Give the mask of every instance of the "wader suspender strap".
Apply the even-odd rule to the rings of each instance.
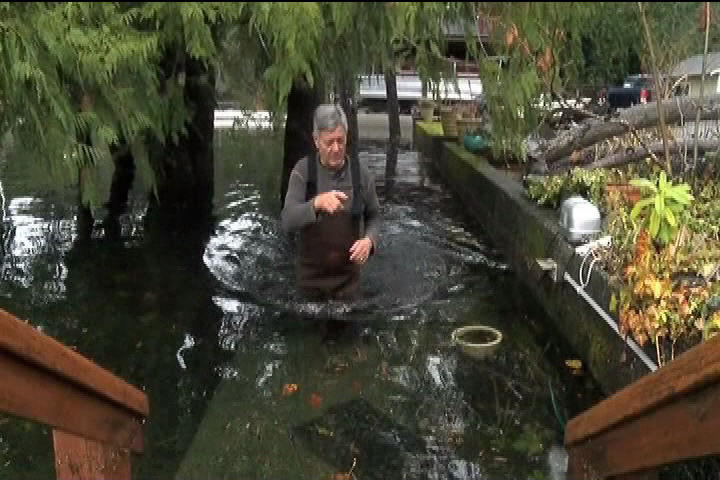
[[[310,155],[308,158],[306,188],[306,201],[310,201],[317,193],[317,174],[316,155]]]
[[[353,202],[351,210],[353,216],[356,221],[359,220],[364,211],[364,207],[360,183],[360,170],[358,161],[351,161],[350,163],[352,179],[353,197]]]
[[[359,163],[355,161],[350,161],[348,157],[350,162],[351,172],[351,177],[353,192],[353,203],[351,209],[355,231],[359,239],[360,233],[360,220],[364,211],[364,204],[362,196],[360,181],[360,172]],[[317,193],[317,155],[312,155],[308,157],[308,168],[306,186],[306,201],[310,201]]]

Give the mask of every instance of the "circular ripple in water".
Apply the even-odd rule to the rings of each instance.
[[[218,233],[209,241],[204,257],[206,265],[229,292],[254,303],[292,314],[322,317],[344,317],[355,314],[389,313],[412,309],[445,294],[465,282],[473,267],[505,269],[504,265],[488,257],[485,247],[459,225],[455,225],[434,210],[405,205],[390,204],[383,207],[383,222],[376,252],[364,268],[362,281],[363,299],[352,303],[336,302],[314,303],[302,301],[297,295],[294,276],[293,241],[280,230],[278,219],[255,212],[244,213],[235,218],[230,218],[219,224]]]

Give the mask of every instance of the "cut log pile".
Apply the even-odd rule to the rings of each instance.
[[[547,166],[550,170],[565,169],[572,166],[581,165],[592,168],[621,166],[654,155],[661,158],[664,153],[662,137],[658,128],[659,108],[663,108],[668,130],[667,135],[670,153],[692,157],[694,145],[694,121],[699,108],[701,121],[716,120],[720,119],[720,95],[713,95],[703,99],[701,105],[698,98],[676,97],[657,103],[638,105],[603,115],[598,115],[587,112],[579,113],[573,117],[582,119],[561,130],[555,130],[555,135],[547,140],[541,140],[531,148],[530,155],[534,161]],[[699,134],[698,149],[700,154],[720,148],[720,124],[704,122]]]

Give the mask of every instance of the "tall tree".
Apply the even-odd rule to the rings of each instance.
[[[100,192],[94,179],[104,171],[117,171],[110,197],[108,226],[111,230],[123,208],[131,178],[136,172],[164,207],[184,199],[179,208],[164,209],[165,218],[193,218],[197,203],[207,203],[208,188],[212,186],[212,162],[206,157],[194,165],[178,158],[168,159],[172,152],[196,152],[211,145],[214,87],[212,71],[216,56],[213,28],[220,22],[233,20],[240,10],[236,4],[190,2],[182,3],[140,3],[67,2],[63,3],[11,3],[0,6],[4,27],[0,37],[0,50],[3,54],[0,64],[0,102],[3,106],[1,125],[15,136],[19,147],[34,150],[37,158],[48,162],[49,171],[77,178],[81,211],[86,212],[84,233],[89,234],[94,219],[101,211],[106,192]],[[194,176],[192,181],[181,180],[176,173],[187,170]],[[191,207],[190,215],[175,215]]]
[[[313,153],[314,147],[312,136],[313,114],[314,108],[324,100],[324,93],[319,85],[310,86],[305,79],[301,77],[293,83],[287,99],[287,116],[285,126],[283,161],[280,197],[280,205],[282,206],[287,191],[290,175],[298,160]]]

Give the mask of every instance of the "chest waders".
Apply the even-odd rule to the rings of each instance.
[[[318,220],[300,230],[296,268],[298,285],[301,295],[309,300],[321,301],[330,299],[348,301],[355,299],[359,291],[360,275],[360,266],[350,261],[350,248],[360,237],[360,225],[364,209],[360,180],[360,170],[358,162],[350,161],[350,168],[352,187],[352,206],[350,211],[343,209],[331,215],[323,212],[318,212]],[[308,167],[306,189],[306,201],[310,201],[317,193],[317,158],[314,154],[308,158]]]

